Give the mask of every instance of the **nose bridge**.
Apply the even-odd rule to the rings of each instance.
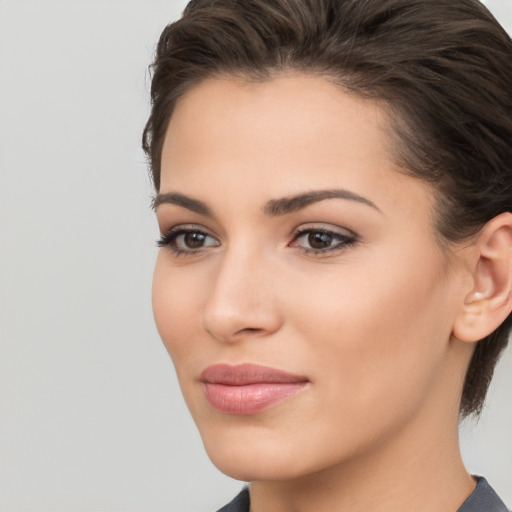
[[[243,335],[263,335],[268,334],[278,329],[280,322],[280,317],[276,307],[274,279],[274,271],[271,261],[255,250],[251,250],[242,243],[229,248],[220,256],[212,276],[211,286],[204,312],[204,327],[215,338],[224,341],[236,340]]]

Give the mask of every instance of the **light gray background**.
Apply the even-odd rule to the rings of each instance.
[[[152,192],[139,142],[148,107],[148,80],[145,70],[162,27],[179,15],[186,3],[182,0],[0,0],[0,508],[1,512],[84,511],[212,511],[230,499],[242,485],[220,474],[206,458],[198,435],[182,401],[172,366],[153,325],[150,301],[150,286],[157,230],[149,205]],[[464,453],[470,471],[487,476],[511,507],[512,501],[512,352],[510,348],[499,368],[484,418],[476,425],[463,426]],[[487,4],[510,31],[512,27],[512,0],[489,0]]]

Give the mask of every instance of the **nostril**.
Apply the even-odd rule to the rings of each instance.
[[[237,335],[238,333],[243,334],[243,333],[247,334],[260,332],[263,329],[255,328],[245,328],[238,331]]]

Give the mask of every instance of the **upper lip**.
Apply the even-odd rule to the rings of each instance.
[[[227,364],[218,364],[212,365],[204,369],[200,376],[200,380],[207,383],[240,386],[258,383],[293,383],[306,382],[310,380],[303,376],[292,374],[282,370],[264,366],[247,363],[233,365]]]

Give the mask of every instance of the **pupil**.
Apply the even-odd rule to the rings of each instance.
[[[185,244],[190,248],[197,248],[202,247],[204,243],[205,235],[201,233],[187,233],[185,236]]]
[[[332,241],[332,237],[325,233],[310,233],[308,237],[308,242],[311,247],[315,249],[322,249],[330,246]]]

